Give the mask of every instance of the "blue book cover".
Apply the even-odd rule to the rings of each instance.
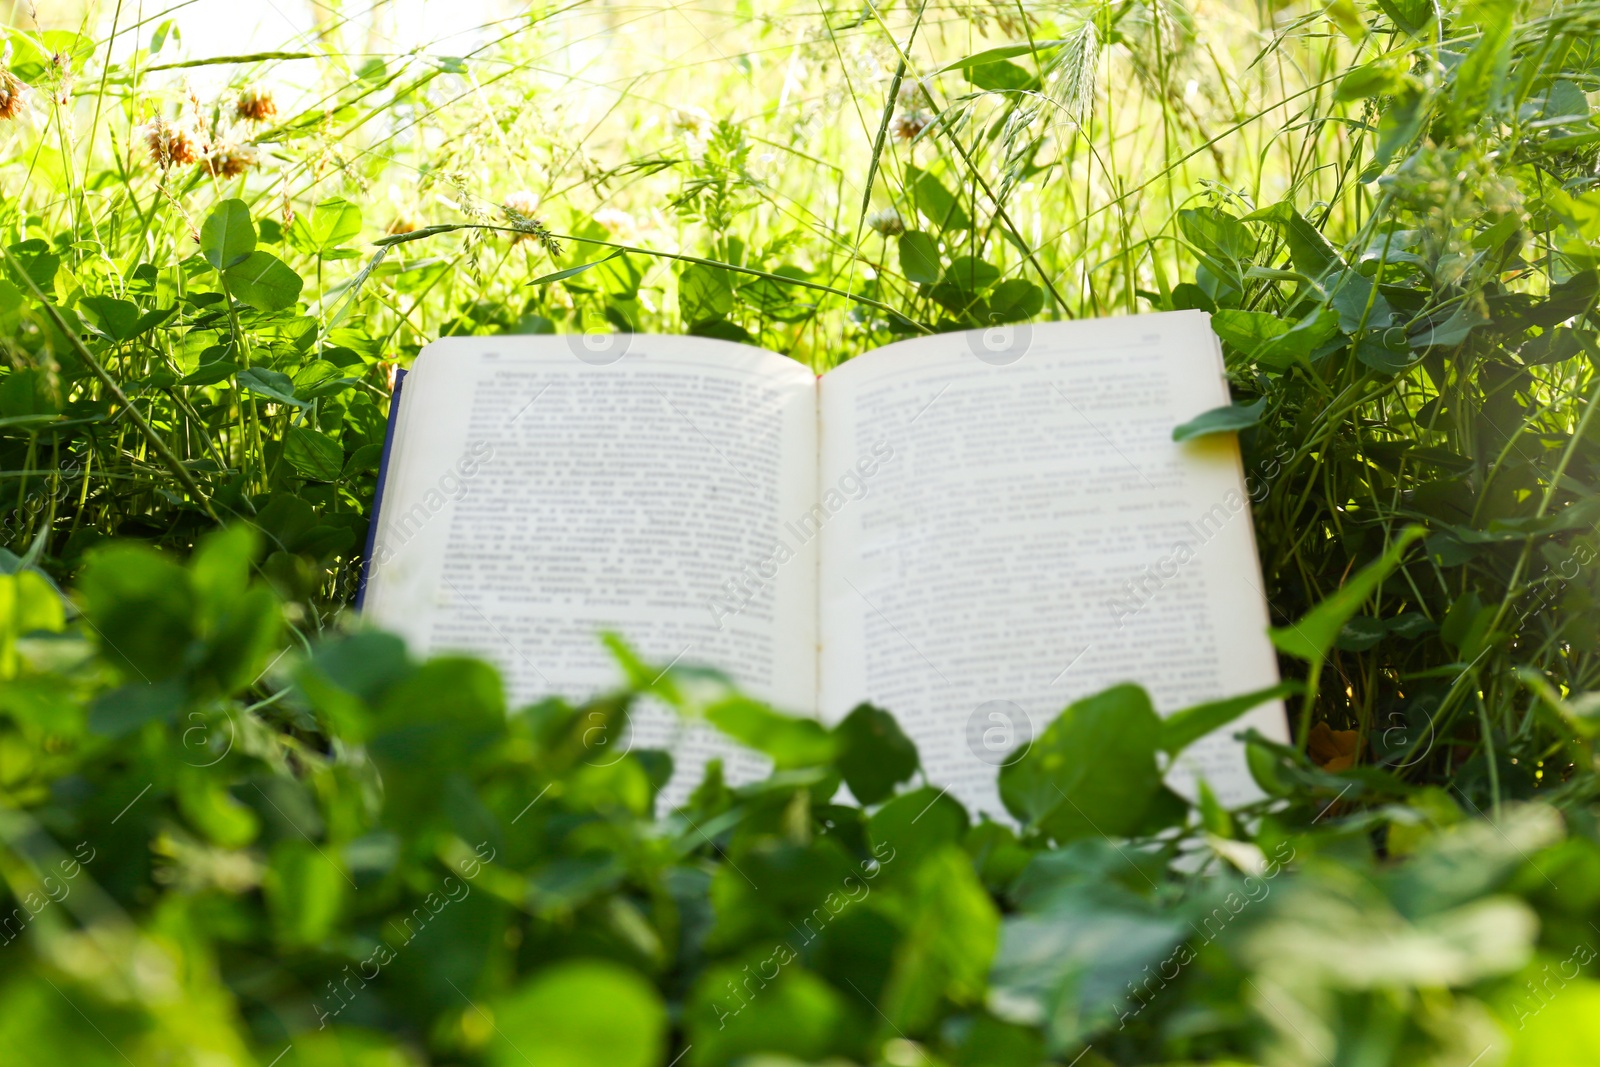
[[[374,503],[369,525],[361,568],[361,574],[354,602],[357,611],[362,609],[367,586],[370,578],[377,535],[400,407],[404,380],[407,374],[406,370],[397,370],[387,421],[384,441],[379,464]]]

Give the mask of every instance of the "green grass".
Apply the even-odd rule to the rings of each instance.
[[[107,538],[136,539],[183,556],[220,524],[248,522],[260,535],[256,572],[284,602],[290,644],[305,649],[342,630],[363,543],[392,371],[441,334],[624,328],[748,339],[822,369],[900,336],[991,323],[1201,307],[1225,342],[1273,623],[1316,630],[1315,642],[1279,636],[1286,676],[1311,683],[1294,708],[1300,754],[1257,747],[1258,769],[1290,805],[1271,814],[1191,811],[1185,832],[1376,863],[1426,849],[1419,829],[1540,799],[1567,813],[1571,838],[1524,827],[1517,860],[1481,860],[1543,917],[1536,962],[1566,960],[1591,909],[1552,864],[1591,865],[1594,697],[1600,682],[1600,377],[1596,373],[1597,164],[1595,5],[1483,3],[1443,10],[1409,0],[1360,5],[1157,4],[823,7],[796,5],[560,6],[490,24],[472,53],[383,52],[353,9],[264,58],[194,66],[157,14],[97,9],[76,34],[13,19],[9,70],[29,91],[0,98],[0,486],[9,569],[25,564],[72,588]],[[1463,973],[1438,980],[1329,977],[1315,988],[1239,947],[1205,1009],[1250,1015],[1209,1029],[1166,1006],[1137,1040],[1108,1037],[1116,1022],[1042,1028],[1063,1063],[1085,1042],[1120,1064],[1233,1056],[1310,1064],[1329,1046],[1271,1021],[1279,993],[1334,1029],[1340,1062],[1475,1062],[1448,1041],[1518,1015]],[[325,695],[305,701],[281,678],[229,680],[184,700],[222,700],[273,736],[273,774],[303,757],[337,778],[366,730]],[[21,769],[5,780],[24,807],[44,805],[60,746],[118,787],[147,768],[219,853],[259,853],[153,755],[130,770],[98,743],[15,727]],[[1372,874],[1384,901],[1311,877],[1273,921],[1309,974],[1317,915],[1358,915],[1362,930],[1419,918],[1402,873]],[[695,861],[756,854],[806,821],[707,790],[702,816],[740,810],[753,821]],[[409,1046],[477,1062],[490,1038],[431,1002],[424,1016],[451,1033],[408,1034]],[[114,661],[82,677],[30,660],[37,688],[79,709],[117,679]],[[677,960],[656,971],[673,1012],[693,1012],[684,991],[710,974]],[[978,1026],[956,952],[938,1018]],[[983,885],[1010,915],[1026,895],[981,861]],[[640,784],[610,782],[571,804],[585,818]],[[889,1062],[907,1050],[841,1041],[822,1050]],[[935,1039],[882,1004],[948,1062],[968,1062],[950,1034]],[[1199,892],[1170,870],[1153,897]],[[665,894],[665,868],[651,868],[634,889]],[[190,98],[184,85],[204,75],[226,84]],[[279,1030],[241,1022],[251,1049]],[[581,905],[612,916],[623,891]],[[427,881],[426,856],[403,877]]]

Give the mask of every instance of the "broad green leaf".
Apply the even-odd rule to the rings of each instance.
[[[1413,37],[1422,38],[1422,32],[1434,18],[1435,6],[1428,0],[1377,0],[1379,8],[1402,30]]]
[[[321,943],[336,926],[344,905],[347,875],[336,859],[337,849],[320,848],[300,836],[281,840],[273,849],[262,887],[278,944],[286,949],[310,947]]]
[[[1075,702],[1047,727],[1022,758],[1000,770],[999,785],[1002,801],[1014,816],[1060,842],[1091,836],[1126,836],[1138,826],[1161,784],[1155,757],[1161,724],[1143,688],[1123,683]]]
[[[1388,57],[1384,57],[1352,69],[1344,76],[1335,92],[1335,100],[1350,101],[1395,94],[1408,84],[1407,72],[1403,66]]]
[[[836,764],[857,801],[865,805],[878,803],[892,794],[896,785],[910,779],[920,765],[916,746],[904,733],[890,714],[863,702],[832,729],[837,745]]]
[[[266,397],[275,401],[301,407],[307,407],[306,403],[295,396],[292,380],[281,372],[268,369],[252,367],[239,372],[235,380],[240,388]]]
[[[947,790],[925,786],[893,797],[868,819],[868,835],[874,854],[895,877],[910,877],[926,858],[943,847],[958,845],[968,826],[968,816],[961,804],[950,797]]]
[[[963,231],[971,228],[971,221],[960,202],[940,181],[937,177],[909,164],[906,169],[906,187],[918,209],[941,232]]]
[[[117,738],[136,730],[148,722],[159,720],[175,723],[187,705],[188,695],[186,687],[179,679],[169,679],[154,683],[137,681],[100,693],[91,704],[88,717],[88,725],[91,732],[106,737]]]
[[[996,47],[978,52],[939,68],[935,73],[942,73],[954,70],[983,66],[1024,55],[1037,54],[1060,47],[1065,41],[1056,39]]]
[[[1142,989],[1150,974],[1179,965],[1173,949],[1195,932],[1178,914],[1162,914],[1103,876],[1092,881],[1060,887],[1041,895],[1039,904],[1005,920],[991,978],[992,1000],[1002,1006],[1002,1017],[1044,1021],[1052,1047],[1078,1046],[1098,1029],[1116,1032],[1121,1015],[1135,1016],[1146,1002],[1128,991]],[[1127,871],[1132,861],[1112,853],[1109,872]]]
[[[1337,590],[1297,621],[1285,627],[1269,629],[1269,636],[1280,652],[1310,662],[1320,662],[1333,647],[1347,620],[1357,612],[1388,575],[1399,565],[1409,546],[1425,534],[1423,527],[1411,526],[1402,531],[1385,553],[1352,576]]]
[[[241,263],[256,249],[257,233],[251,220],[248,208],[242,200],[228,198],[216,206],[203,222],[200,234],[200,250],[203,257],[215,269],[221,271]]]
[[[1223,432],[1236,432],[1257,424],[1266,407],[1267,399],[1263,397],[1250,404],[1233,404],[1209,410],[1189,421],[1174,427],[1172,437],[1174,441],[1182,441]]]
[[[970,294],[990,288],[1001,278],[1001,270],[978,257],[970,256],[961,256],[954,259],[944,273],[943,280]]]
[[[915,873],[909,892],[910,930],[898,949],[882,997],[884,1014],[897,1029],[912,1032],[925,1028],[936,1016],[938,1006],[944,999],[959,1004],[977,1002],[983,994],[999,938],[1000,920],[998,909],[974,871],[971,859],[959,848],[949,844],[925,859]]]
[[[980,89],[1003,92],[1027,89],[1037,85],[1038,78],[1022,66],[1004,59],[982,64],[975,64],[965,68],[967,80]]]
[[[253,252],[226,270],[224,276],[229,293],[237,300],[257,310],[271,312],[293,307],[303,289],[303,281],[296,272],[270,253],[258,250]]]
[[[662,1000],[651,983],[629,968],[604,960],[568,960],[546,968],[494,1006],[494,1031],[489,1043],[489,1064],[498,1067],[655,1067],[662,1062],[668,1019]]]
[[[900,235],[898,243],[900,261],[902,272],[909,281],[920,284],[932,284],[938,281],[940,275],[939,256],[933,240],[928,234],[920,231],[908,231]]]
[[[848,990],[843,993],[796,962],[798,954],[782,934],[758,952],[748,970],[734,962],[708,967],[701,975],[685,1005],[684,1018],[688,1046],[678,1067],[729,1067],[763,1063],[760,1053],[782,1053],[779,1064],[818,1063],[841,1050],[841,1032],[852,1015]],[[750,985],[751,995],[739,996],[750,973],[758,971],[774,976],[762,986]],[[494,1061],[493,1067],[530,1067],[519,1060]],[[582,1067],[609,1066],[609,1060],[585,1061]]]
[[[1019,322],[1028,320],[1039,314],[1045,303],[1045,292],[1037,285],[1025,279],[1011,278],[996,285],[989,298],[987,321],[991,323]]]
[[[1316,279],[1342,262],[1337,252],[1320,231],[1301,215],[1289,201],[1283,201],[1245,216],[1246,221],[1263,221],[1278,229],[1290,252],[1291,261],[1298,272]]]
[[[727,270],[692,263],[679,274],[679,308],[683,320],[689,324],[725,317],[733,308],[733,290]]]
[[[1301,686],[1294,682],[1282,682],[1276,685],[1239,696],[1195,705],[1173,713],[1162,720],[1159,732],[1158,747],[1170,755],[1175,755],[1190,745],[1264,703],[1298,692]]]
[[[1233,309],[1220,309],[1211,315],[1212,328],[1219,338],[1251,357],[1266,344],[1288,333],[1290,326],[1279,316],[1262,312]]]
[[[122,669],[128,681],[156,682],[179,673],[184,669],[184,656],[194,635],[195,604],[188,576],[178,564],[146,546],[125,541],[94,553],[79,580],[79,592],[92,629],[108,660]]]
[[[342,198],[335,197],[318,203],[308,217],[300,216],[291,231],[297,246],[307,253],[326,255],[360,234],[362,215],[358,206]]]
[[[88,309],[102,332],[115,341],[125,341],[134,336],[140,316],[137,306],[130,302],[105,296],[86,296],[79,300],[79,306]]]
[[[187,822],[217,846],[228,849],[244,848],[254,841],[260,829],[260,821],[253,811],[230,793],[223,779],[198,766],[187,764],[176,769],[176,798],[179,810]],[[192,714],[184,723],[185,754],[192,758],[200,755],[197,738],[212,729],[224,730],[232,727],[218,724],[200,724]]]
[[[287,434],[284,444],[284,457],[300,476],[312,481],[329,482],[336,481],[342,472],[344,461],[343,449],[335,440],[320,431],[306,427],[292,427]]]
[[[837,742],[817,720],[783,715],[752,699],[736,696],[717,702],[706,710],[706,719],[728,736],[771,757],[777,769],[811,766],[827,762],[835,753]]]

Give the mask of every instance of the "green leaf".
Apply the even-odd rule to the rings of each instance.
[[[262,886],[277,941],[285,949],[305,948],[319,944],[334,930],[344,905],[346,874],[334,858],[338,851],[318,847],[304,838],[295,837],[282,840],[274,847]]]
[[[109,738],[121,737],[152,721],[160,720],[175,722],[186,705],[188,697],[184,684],[175,678],[152,684],[140,681],[102,692],[91,705],[88,718],[90,732]]]
[[[940,273],[939,256],[933,240],[928,234],[920,231],[908,231],[901,234],[898,240],[899,253],[902,272],[909,281],[920,284],[931,284],[938,281]]]
[[[1501,109],[1512,52],[1515,6],[1511,0],[1491,0],[1476,5],[1471,17],[1479,23],[1480,35],[1451,77],[1450,104],[1440,115],[1456,129],[1470,128],[1485,112],[1497,112]]]
[[[1233,309],[1220,309],[1211,315],[1212,328],[1221,339],[1237,348],[1247,355],[1252,355],[1264,344],[1286,334],[1290,327],[1281,316],[1261,312]]]
[[[294,306],[303,288],[303,282],[299,275],[271,253],[259,250],[250,253],[223,273],[229,293],[237,300],[258,310],[268,312],[282,310]]]
[[[128,680],[153,683],[182,672],[185,656],[194,637],[195,603],[187,574],[175,562],[138,543],[120,543],[93,553],[78,583],[86,615],[107,659],[122,669]]]
[[[924,1029],[936,1018],[940,1002],[973,1003],[983,996],[999,938],[1000,918],[997,907],[978,878],[970,858],[956,846],[945,846],[926,858],[916,870],[909,891],[910,927],[896,953],[882,997],[884,1015],[897,1030],[914,1032]]]
[[[685,322],[694,323],[725,317],[733,308],[733,290],[727,270],[692,263],[679,274],[679,302],[680,314]]]
[[[1408,547],[1427,532],[1420,526],[1411,526],[1402,531],[1385,553],[1352,576],[1337,590],[1296,622],[1285,627],[1269,629],[1269,637],[1280,652],[1310,662],[1319,663],[1333,647],[1346,622],[1357,612],[1382,582],[1400,563]]]
[[[978,257],[970,256],[961,256],[954,259],[944,273],[943,280],[967,293],[974,293],[991,288],[1001,277],[1000,269]]]
[[[599,266],[625,254],[622,249],[616,249],[603,259],[597,259],[541,276],[527,283],[530,286],[540,286],[575,277],[595,267]]]
[[[1397,27],[1413,37],[1422,38],[1422,32],[1433,19],[1434,5],[1427,0],[1377,0],[1379,7]]]
[[[989,297],[987,320],[990,324],[1025,321],[1039,314],[1045,304],[1045,294],[1039,286],[1025,279],[1013,278],[999,283]]]
[[[1256,425],[1265,409],[1268,398],[1263,397],[1250,404],[1232,404],[1210,410],[1174,428],[1171,435],[1174,441],[1182,441],[1223,432],[1235,432]]]
[[[1052,39],[1031,43],[1026,43],[990,48],[945,65],[933,73],[938,73],[987,65],[1020,56],[1040,53],[1060,47],[1065,41]]]
[[[854,797],[863,805],[876,804],[891,795],[896,785],[910,779],[920,766],[917,749],[890,714],[863,702],[832,729],[837,747],[836,763]]]
[[[935,176],[909,164],[906,169],[906,187],[918,209],[928,220],[942,232],[964,231],[971,228],[971,221],[960,202]]]
[[[682,1063],[665,1067],[726,1067],[762,1064],[761,1052],[783,1053],[777,1064],[816,1063],[838,1050],[838,1035],[852,1015],[842,994],[817,975],[793,963],[797,955],[788,941],[777,941],[763,949],[748,970],[734,963],[710,966],[701,975],[683,1011],[689,1041]],[[736,993],[757,969],[776,976],[758,988],[751,984],[752,996],[742,997]],[[492,1067],[529,1067],[510,1058]],[[583,1067],[611,1066],[605,1058],[585,1062]]]
[[[1161,724],[1143,688],[1123,683],[1073,703],[1039,736],[1025,756],[1000,770],[1000,795],[1007,809],[1022,822],[1039,829],[1058,842],[1093,836],[1126,836],[1139,826],[1146,808],[1162,786],[1155,758]]]
[[[1191,744],[1233,721],[1259,705],[1300,691],[1301,687],[1297,682],[1281,682],[1273,686],[1238,696],[1192,706],[1173,713],[1162,720],[1159,733],[1158,748],[1170,755],[1176,755]]]
[[[284,457],[300,476],[312,481],[327,482],[337,481],[342,472],[344,463],[343,449],[336,440],[317,430],[305,427],[292,427],[287,434],[284,444]]]
[[[220,271],[241,263],[256,249],[257,233],[251,220],[248,208],[241,199],[228,199],[217,205],[209,214],[202,225],[200,235],[200,250],[203,257],[215,269]]]
[[[303,215],[296,219],[290,235],[297,248],[307,253],[326,256],[360,234],[362,215],[358,206],[342,198],[335,197],[317,204],[308,217]]]
[[[115,341],[124,341],[132,338],[140,317],[138,307],[130,302],[105,296],[87,296],[79,299],[79,306],[88,309],[92,314],[102,332]]]
[[[489,1063],[495,1067],[653,1067],[662,1062],[668,1014],[656,989],[636,972],[610,961],[577,960],[558,963],[540,972],[494,1007],[494,1030],[489,1049]]]
[[[1344,76],[1335,92],[1335,100],[1350,101],[1395,94],[1409,84],[1405,68],[1388,57],[1383,57],[1352,69]]]
[[[1311,278],[1318,278],[1331,269],[1343,265],[1337,252],[1320,231],[1301,215],[1289,201],[1282,201],[1244,216],[1247,221],[1263,221],[1278,229],[1290,251],[1291,261],[1297,271]]]
[[[927,857],[943,847],[957,845],[968,828],[968,813],[946,790],[926,786],[892,798],[868,819],[868,836],[873,845],[873,855],[883,858],[884,867],[898,877],[909,877]]]
[[[1022,66],[1004,59],[1000,59],[988,63],[971,65],[965,69],[967,80],[978,88],[991,91],[1016,91],[1034,87],[1038,81],[1037,77]]]
[[[833,757],[837,742],[816,720],[783,715],[750,698],[735,696],[720,701],[705,710],[707,720],[724,733],[743,744],[769,756],[778,770],[827,763]]]
[[[235,380],[238,386],[242,389],[265,396],[272,400],[304,408],[307,404],[295,396],[293,384],[287,375],[280,372],[264,368],[249,368],[239,372]]]

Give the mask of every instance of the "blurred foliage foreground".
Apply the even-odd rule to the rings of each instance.
[[[143,545],[117,544],[91,553],[74,607],[35,571],[0,577],[0,878],[0,1045],[7,1063],[643,1067],[818,1063],[1024,1067],[1039,1064],[1590,1064],[1600,1043],[1600,983],[1586,976],[1600,938],[1600,827],[1593,812],[1595,699],[1571,703],[1531,678],[1546,714],[1565,723],[1577,772],[1566,786],[1483,817],[1461,793],[1407,784],[1384,768],[1322,769],[1301,752],[1246,734],[1252,771],[1268,798],[1228,812],[1203,789],[1193,805],[1162,786],[1162,770],[1189,742],[1298,682],[1158,718],[1141,688],[1123,684],[1070,705],[998,779],[1016,828],[971,815],[921,777],[916,750],[887,713],[865,704],[832,729],[770,710],[704,669],[658,671],[612,640],[627,686],[579,707],[556,699],[508,711],[495,670],[471,658],[412,661],[396,637],[362,630],[282,653],[283,605],[252,573],[258,538],[242,525],[207,536],[185,567]],[[625,751],[627,714],[638,699],[663,700],[772,759],[766,780],[730,788],[714,763],[683,807],[653,814],[672,761],[663,751]],[[1360,600],[1317,607],[1291,627],[1306,658],[1325,656]],[[1351,587],[1372,589],[1397,562],[1397,552],[1352,576]],[[862,806],[836,801],[842,782]],[[274,696],[247,696],[266,677]]]
[[[1239,8],[1128,0],[1044,9],[820,11],[781,28],[742,3],[724,27],[740,62],[677,64],[660,98],[718,105],[651,126],[634,71],[606,111],[627,129],[593,136],[540,72],[561,13],[533,11],[473,55],[322,56],[312,103],[280,116],[254,59],[218,101],[190,92],[169,22],[125,61],[78,33],[9,31],[0,67],[0,540],[0,1064],[648,1067],[775,1063],[1547,1067],[1600,1063],[1600,775],[1599,316],[1600,7],[1590,3],[1261,5],[1253,27]],[[705,672],[656,672],[615,646],[630,686],[594,703],[508,709],[491,668],[465,659],[413,663],[394,638],[349,630],[340,613],[358,570],[392,369],[439,334],[636,327],[755,341],[819,367],[912,333],[1153,308],[1211,312],[1238,402],[1177,432],[1240,432],[1274,633],[1299,725],[1296,748],[1246,741],[1266,801],[1232,812],[1161,786],[1171,756],[1268,694],[1156,717],[1140,689],[1124,685],[1073,704],[999,780],[1015,826],[975,819],[919,775],[916,753],[885,711],[862,707],[833,730],[766,709]],[[713,771],[682,809],[656,816],[667,756],[623,749],[629,706],[643,698],[674,704],[772,758],[768,780],[731,789]],[[768,31],[795,42],[792,63],[759,63]]]

